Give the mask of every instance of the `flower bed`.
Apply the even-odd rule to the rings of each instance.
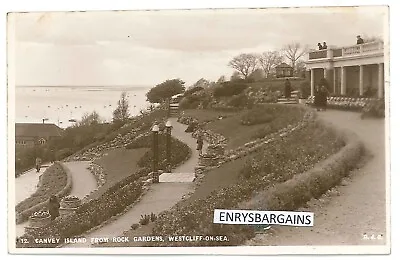
[[[37,230],[37,233],[23,236],[30,241],[34,238],[37,238],[53,236],[61,239],[61,241],[66,237],[73,237],[81,234],[84,232],[89,230],[121,212],[131,204],[135,202],[142,193],[142,183],[143,177],[147,175],[147,172],[142,169],[127,177],[114,185],[98,198],[90,201],[80,206],[73,215],[72,214],[58,218],[54,221],[44,230]],[[28,247],[32,246],[37,247],[54,247],[58,245],[54,244],[44,244],[39,245],[32,243],[27,244],[17,244],[17,247]]]
[[[79,198],[75,196],[67,196],[62,199],[60,205],[63,208],[78,208],[80,206],[81,202],[80,198]]]
[[[32,227],[43,227],[51,223],[51,216],[48,211],[35,211],[29,218],[29,226]]]
[[[28,198],[21,202],[16,206],[17,223],[20,223],[28,219],[29,216],[34,212],[40,210],[47,205],[48,200],[51,195],[55,195],[58,197],[62,197],[68,194],[72,187],[72,181],[71,176],[68,170],[64,167],[60,163],[56,162],[45,171],[42,176],[37,191]]]
[[[237,184],[215,191],[205,198],[188,203],[179,203],[170,210],[162,213],[159,217],[153,230],[153,234],[166,235],[198,234],[215,235],[227,235],[230,241],[225,243],[217,242],[172,242],[163,243],[163,246],[181,246],[240,245],[244,240],[248,239],[254,235],[254,229],[239,225],[221,225],[213,223],[212,215],[215,208],[239,209],[238,205],[243,201],[250,200],[256,192],[291,179],[296,175],[309,170],[318,162],[337,152],[344,144],[343,140],[333,131],[316,122],[311,122],[280,141],[271,143],[267,148],[260,151],[244,166],[242,173],[249,172],[248,176],[244,174]]]
[[[377,101],[377,99],[375,98],[357,98],[338,96],[332,96],[327,98],[327,105],[329,108],[342,110],[351,111],[362,111],[364,107],[368,106],[368,105]],[[311,96],[307,99],[306,104],[309,105],[313,105],[315,96]]]

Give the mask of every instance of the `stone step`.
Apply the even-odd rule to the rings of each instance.
[[[195,178],[195,173],[162,173],[159,177],[159,182],[168,183],[180,183],[193,182]]]

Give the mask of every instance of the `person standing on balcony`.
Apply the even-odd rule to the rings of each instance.
[[[323,49],[323,45],[322,47],[321,43],[316,44],[318,45],[318,50],[322,50]]]
[[[327,49],[327,45],[325,41],[323,43],[322,49]]]
[[[358,35],[357,38],[357,44],[364,44],[364,40],[362,39],[360,35]]]

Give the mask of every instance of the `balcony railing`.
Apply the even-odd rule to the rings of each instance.
[[[363,44],[355,45],[341,48],[337,48],[324,50],[318,50],[310,51],[309,54],[309,60],[340,57],[352,56],[367,55],[373,53],[378,53],[383,52],[383,42],[377,41],[376,42],[372,42]]]
[[[327,50],[325,49],[326,50],[322,50],[314,51],[309,53],[309,59],[316,59],[327,58]]]

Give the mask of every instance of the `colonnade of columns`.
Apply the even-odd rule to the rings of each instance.
[[[378,63],[378,75],[377,79],[378,93],[378,98],[383,98],[384,94],[384,67],[383,63]],[[347,73],[346,66],[341,66],[340,69],[341,80],[340,91],[340,95],[346,95],[346,91]],[[360,96],[364,94],[365,88],[364,76],[365,72],[365,65],[359,65],[359,94]],[[324,68],[324,78],[333,83],[334,89],[336,86],[336,71],[333,67],[333,69]],[[315,80],[315,69],[310,69],[311,92],[311,96],[314,96]]]

